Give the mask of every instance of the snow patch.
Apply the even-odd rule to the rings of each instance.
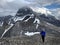
[[[36,18],[35,17],[35,21],[32,23],[36,23],[37,25],[36,24],[36,29],[37,29],[40,23],[40,20]]]
[[[53,25],[47,22],[46,24],[49,25]]]
[[[40,24],[40,20],[37,18],[34,19],[36,20],[32,23],[35,23]]]
[[[36,34],[40,34],[40,32],[26,32],[25,35],[30,36],[32,36]]]
[[[30,19],[34,17],[34,14],[32,14],[28,19],[23,22],[26,22]]]
[[[8,30],[12,28],[14,24],[10,24],[12,25],[8,28],[6,29],[5,30],[1,37],[2,38]]]
[[[27,16],[23,16],[25,17],[14,17],[14,22],[21,21]]]

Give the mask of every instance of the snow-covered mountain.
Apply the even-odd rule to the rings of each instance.
[[[60,26],[59,22],[60,23],[60,20],[57,19],[54,16],[52,16],[52,12],[50,12],[48,9],[45,8],[38,8],[38,7],[37,8],[31,7],[29,8],[29,7],[23,7],[21,8],[17,11],[16,15],[13,18],[12,16],[5,16],[5,17],[3,17],[2,18],[0,17],[0,24],[2,24],[2,21],[4,23],[6,22],[6,23],[13,23],[16,22],[17,20],[23,20],[25,19],[28,18],[27,20],[24,21],[27,21],[30,18],[30,15],[32,18],[33,16],[31,16],[31,15],[34,15],[34,17],[36,19],[36,16],[38,16],[43,19],[45,21],[52,24],[56,26]],[[9,19],[7,20],[7,19]],[[12,18],[11,18],[12,17]],[[10,19],[11,18],[11,19]],[[33,20],[33,19],[32,19]],[[40,20],[40,19],[39,19]],[[10,22],[11,21],[11,22]]]
[[[47,29],[45,30],[52,29],[51,31],[54,29],[54,30],[57,30],[55,28],[52,28],[56,26],[56,27],[60,27],[60,20],[58,20],[53,16],[52,15],[51,12],[48,11],[48,10],[45,9],[41,9],[39,8],[39,11],[36,12],[36,11],[31,8],[28,7],[23,7],[23,8],[21,8],[17,11],[16,15],[13,17],[9,19],[8,23],[10,26],[7,29],[5,29],[5,31],[3,32],[2,37],[10,30],[13,30],[12,32],[9,33],[12,33],[13,36],[15,33],[14,34],[12,32],[14,32],[17,31],[16,34],[18,35],[20,35],[20,33],[23,28],[23,31],[27,31],[28,30],[28,31],[33,31],[34,32],[34,31],[40,31],[40,29],[45,28],[45,25]],[[51,28],[49,26],[52,26]],[[36,33],[32,34],[33,35]],[[19,23],[17,23],[18,21]],[[54,25],[53,27],[52,25]],[[17,34],[19,32],[19,34]],[[27,35],[27,33],[25,33]],[[39,12],[39,13],[36,13]],[[5,18],[8,19],[8,18]],[[11,25],[11,24],[13,24]],[[50,25],[48,26],[48,25]],[[11,27],[11,29],[10,28]],[[12,27],[14,27],[12,28]],[[24,27],[22,28],[22,27]],[[14,31],[14,30],[16,30]],[[41,10],[41,11],[40,11]],[[45,10],[46,10],[46,11]],[[12,25],[13,25],[13,26]],[[46,25],[47,25],[47,26]],[[11,27],[12,26],[12,27]],[[17,29],[16,29],[17,28]],[[29,29],[29,30],[28,29]],[[17,30],[18,30],[18,31]]]

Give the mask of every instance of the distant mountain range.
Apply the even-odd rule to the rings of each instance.
[[[8,16],[3,16],[3,17],[0,17],[0,25],[2,24],[2,25],[5,25],[9,23],[10,19],[14,16],[8,15]],[[3,24],[2,23],[3,23]]]

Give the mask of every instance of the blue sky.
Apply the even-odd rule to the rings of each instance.
[[[44,6],[49,9],[53,9],[60,8],[60,4],[56,3],[52,3],[51,5]]]

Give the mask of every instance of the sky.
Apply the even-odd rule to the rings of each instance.
[[[43,8],[47,9],[52,12],[53,15],[54,13],[54,16],[59,17],[60,15],[60,0],[0,0],[0,16],[13,15],[15,15],[18,9],[22,7],[23,6],[29,6],[36,7]]]

